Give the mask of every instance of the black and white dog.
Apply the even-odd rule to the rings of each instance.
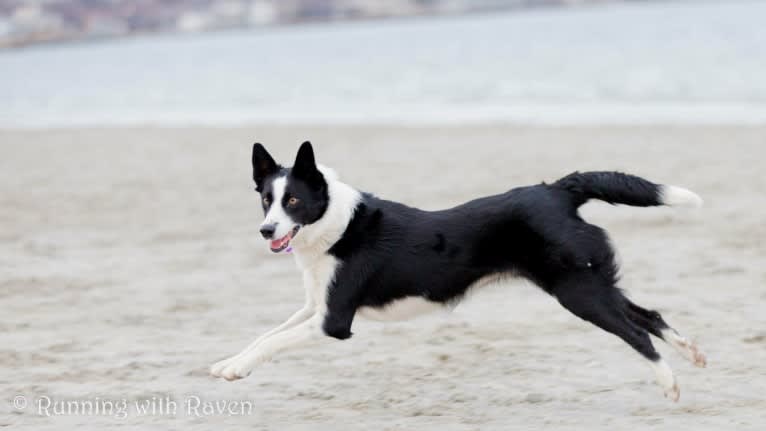
[[[695,193],[679,187],[655,184],[639,177],[615,172],[574,173],[555,182],[513,189],[501,194],[477,199],[448,210],[425,211],[363,193],[340,181],[333,171],[316,164],[311,143],[304,142],[291,169],[279,166],[260,143],[253,146],[252,163],[256,190],[260,193],[266,218],[259,230],[275,253],[292,247],[297,264],[303,273],[306,305],[284,323],[256,340],[240,354],[211,366],[211,375],[233,381],[248,376],[254,367],[281,351],[321,340],[345,340],[352,336],[352,324],[356,314],[378,320],[398,320],[443,307],[454,306],[471,288],[506,275],[525,277],[557,299],[560,304],[575,315],[623,339],[648,361],[667,397],[678,401],[680,389],[670,368],[653,347],[650,334],[668,342],[693,364],[704,368],[707,360],[694,344],[670,327],[658,313],[633,304],[617,287],[618,267],[605,231],[582,220],[577,209],[591,199],[635,206],[699,206],[703,202]]]

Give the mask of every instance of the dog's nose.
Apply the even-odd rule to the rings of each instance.
[[[266,225],[262,225],[260,229],[260,232],[265,239],[271,239],[273,236],[276,230],[276,224],[268,224]]]

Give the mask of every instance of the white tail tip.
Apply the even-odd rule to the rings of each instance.
[[[687,189],[680,187],[669,185],[662,185],[660,193],[660,200],[663,205],[683,207],[702,207],[703,201],[701,197],[695,193]]]

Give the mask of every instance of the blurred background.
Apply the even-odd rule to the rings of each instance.
[[[139,0],[5,0],[0,8],[0,93],[0,126],[53,126],[116,124],[244,124],[250,122],[367,122],[415,124],[497,122],[557,124],[600,123],[763,123],[766,119],[766,37],[762,27],[766,1],[411,0],[379,1],[353,0]]]
[[[672,429],[762,431],[766,428],[766,204],[766,1],[384,0],[0,0],[0,426],[34,431],[123,426],[139,429],[398,430]],[[608,230],[623,263],[621,286],[636,303],[657,310],[708,355],[709,369],[696,369],[658,340],[654,342],[676,372],[681,388],[680,405],[664,399],[649,367],[625,343],[565,312],[555,300],[522,280],[506,280],[476,291],[450,314],[427,316],[412,322],[381,324],[355,320],[352,340],[320,348],[287,352],[236,384],[210,378],[208,366],[235,353],[301,307],[303,296],[301,278],[290,255],[273,255],[257,232],[263,215],[252,182],[250,154],[253,142],[262,141],[280,163],[291,165],[299,142],[312,140],[320,163],[333,167],[349,185],[424,209],[441,209],[517,186],[555,180],[575,170],[619,170],[694,190],[706,200],[702,210],[614,207],[597,201],[582,207],[583,218]],[[176,414],[40,415],[33,407],[42,396],[57,400],[145,400],[168,397],[181,404]],[[251,414],[193,416],[183,410],[183,400],[191,395],[210,402],[248,400],[256,406]],[[29,401],[25,409],[10,403],[19,395]]]

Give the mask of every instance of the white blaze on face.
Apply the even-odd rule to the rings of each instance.
[[[283,199],[287,183],[287,177],[281,177],[274,180],[272,184],[272,203],[261,226],[272,225],[276,225],[276,230],[273,236],[274,239],[282,238],[289,234],[297,224],[286,214],[282,204]]]

